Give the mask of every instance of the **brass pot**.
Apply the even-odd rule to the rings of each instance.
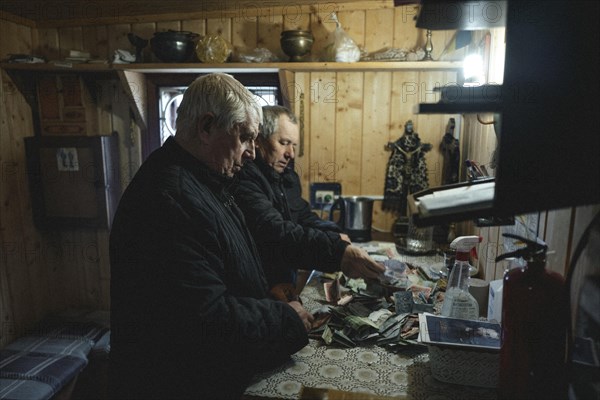
[[[281,33],[280,41],[281,47],[285,54],[290,57],[289,61],[301,61],[304,56],[310,53],[314,41],[314,37],[310,31],[298,30],[288,30]]]

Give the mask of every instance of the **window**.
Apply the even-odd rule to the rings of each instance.
[[[176,118],[177,110],[182,100],[186,87],[167,87],[165,88],[159,88],[159,94],[160,126],[160,144],[162,145],[168,137],[175,134],[176,128]]]
[[[160,145],[170,136],[175,134],[176,130],[176,122],[177,110],[182,100],[185,91],[187,86],[175,86],[171,87],[159,87],[159,93],[158,95],[160,115]],[[274,105],[279,104],[278,98],[280,98],[279,87],[274,85],[252,86],[245,86],[256,96],[257,100],[261,106]]]

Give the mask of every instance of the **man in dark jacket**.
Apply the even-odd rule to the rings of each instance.
[[[296,119],[293,113],[285,107],[277,106],[263,107],[263,128],[257,139],[257,152],[255,161],[246,163],[241,172],[234,194],[246,218],[249,227],[258,246],[269,284],[272,288],[279,284],[295,283],[295,270],[302,268],[316,268],[323,271],[330,272],[341,270],[351,277],[369,277],[374,278],[385,269],[369,257],[364,250],[351,245],[349,239],[332,223],[324,221],[310,211],[310,206],[301,196],[301,188],[298,176],[289,166],[295,155],[295,151],[299,138],[299,131]]]
[[[168,140],[145,161],[123,195],[116,213],[110,237],[111,281],[111,394],[114,399],[234,399],[240,397],[253,374],[262,369],[275,367],[306,345],[312,318],[298,302],[282,302],[268,298],[268,288],[255,245],[241,213],[229,192],[233,177],[245,161],[254,158],[254,144],[263,115],[251,93],[228,74],[210,74],[197,79],[186,91],[178,112],[176,136]]]

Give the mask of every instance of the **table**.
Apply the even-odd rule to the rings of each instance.
[[[428,353],[409,348],[403,353],[395,354],[375,345],[351,348],[340,347],[333,344],[328,346],[319,340],[309,339],[309,344],[291,357],[289,362],[274,370],[256,375],[251,385],[247,388],[246,393],[249,397],[291,399],[299,399],[303,387],[328,388],[350,392],[367,393],[375,395],[402,398],[435,400],[458,399],[475,399],[479,400],[496,399],[496,391],[490,389],[448,384],[438,381],[431,376]],[[307,284],[301,294],[304,306],[309,311],[316,310],[326,304],[323,288],[318,279],[313,278]],[[439,261],[413,257],[409,262],[416,263]]]

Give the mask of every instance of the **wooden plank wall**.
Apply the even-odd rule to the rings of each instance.
[[[0,115],[1,124],[0,141],[1,190],[0,239],[1,246],[0,267],[0,348],[25,332],[37,321],[51,313],[69,308],[108,309],[110,274],[108,254],[108,231],[104,229],[68,229],[41,231],[33,224],[23,139],[34,134],[31,108],[8,75],[3,70],[0,78],[2,85]],[[126,186],[141,162],[138,127],[132,126],[127,98],[118,80],[97,80],[99,134],[106,135],[116,131],[119,135],[120,147],[120,173],[122,187]],[[0,19],[1,37],[18,39],[3,41],[0,57],[4,58],[9,54],[40,54],[36,51],[38,40],[37,31],[32,27]]]
[[[342,182],[343,194],[383,194],[386,164],[390,154],[384,150],[384,144],[401,136],[407,119],[412,119],[423,141],[435,145],[427,157],[431,186],[439,184],[441,169],[440,155],[437,147],[449,116],[415,116],[412,109],[418,102],[438,100],[431,91],[434,86],[456,82],[456,73],[406,71],[408,72],[327,72],[297,73],[295,78],[301,85],[305,100],[305,156],[298,159],[297,165],[301,170],[305,196],[310,182],[337,181]],[[312,7],[280,7],[241,10],[204,18],[167,20],[150,17],[137,18],[135,22],[39,29],[37,49],[50,60],[65,57],[70,49],[88,51],[94,56],[110,59],[117,48],[133,50],[126,33],[132,32],[143,38],[151,38],[154,32],[168,30],[188,30],[202,35],[219,34],[240,50],[266,47],[283,60],[287,59],[280,49],[279,32],[288,29],[309,29],[316,38],[311,57],[315,60],[320,59],[331,42],[336,25],[331,13],[335,11],[343,28],[364,51],[370,52],[392,47],[410,50],[425,44],[425,31],[415,28],[413,19],[417,11],[416,5],[377,9],[365,2],[362,10],[360,5],[324,4]],[[388,232],[396,216],[382,213],[380,203],[375,204],[374,227]],[[437,31],[433,33],[434,59],[440,55],[454,32]],[[148,46],[145,50],[144,59],[148,62],[156,61]],[[300,105],[296,104],[294,108],[298,114]]]
[[[435,84],[456,83],[456,73],[406,71],[408,72],[325,72],[297,73],[295,79],[303,85],[296,97],[303,91],[305,102],[305,156],[296,163],[302,171],[304,191],[307,196],[309,182],[341,181],[344,194],[383,194],[385,167],[390,154],[384,151],[384,144],[401,136],[407,119],[412,119],[423,141],[434,145],[434,149],[427,157],[431,185],[439,184],[441,160],[437,145],[443,134],[448,116],[415,116],[412,107],[420,101],[435,101],[436,97],[431,91]],[[65,57],[70,49],[86,51],[97,57],[110,58],[116,49],[133,49],[127,38],[127,33],[132,32],[141,37],[150,38],[155,31],[171,30],[187,30],[201,34],[218,34],[240,49],[266,47],[283,60],[287,58],[279,47],[279,31],[287,29],[310,29],[316,38],[311,57],[318,60],[332,40],[336,25],[331,16],[335,6],[331,4],[308,10],[293,7],[268,10],[248,10],[241,15],[222,17],[152,22],[150,18],[142,18],[140,22],[108,25],[39,29],[39,51],[49,59]],[[366,51],[375,51],[390,47],[411,49],[424,44],[424,32],[414,27],[415,5],[393,8],[338,11],[337,16],[344,30]],[[375,205],[374,226],[388,232],[396,216],[382,213],[379,203]],[[441,53],[453,32],[438,31],[433,33],[434,59]],[[148,46],[145,50],[144,59],[148,62],[156,61]],[[366,107],[377,110],[376,114],[365,112]],[[293,107],[298,114],[301,105],[297,104]],[[287,10],[290,14],[276,15]],[[373,94],[365,97],[365,90]]]
[[[25,162],[25,154],[23,138],[32,134],[33,130],[31,111],[26,101],[6,74],[3,71],[0,77],[2,102],[0,106],[0,166],[1,170],[0,189],[1,202],[0,223],[0,348],[27,326],[21,326],[40,318],[60,301],[52,295],[52,290],[61,280],[59,248],[51,236],[37,231],[33,226],[31,207]],[[16,38],[17,40],[2,40],[2,57],[10,53],[31,53],[33,29],[28,26],[12,23],[1,23],[0,32],[3,38]]]
[[[391,153],[384,148],[387,143],[396,140],[403,134],[406,121],[412,119],[416,131],[424,143],[431,143],[433,147],[426,157],[430,186],[440,185],[442,158],[439,147],[449,116],[445,115],[426,116],[413,114],[414,106],[427,96],[426,92],[435,85],[456,81],[455,73],[437,71],[379,72],[311,72],[295,74],[295,84],[305,95],[303,105],[296,104],[295,111],[299,115],[299,109],[303,107],[307,131],[304,144],[305,156],[298,159],[297,164],[302,179],[304,193],[308,193],[308,185],[313,182],[341,182],[344,195],[383,195],[387,163]],[[374,229],[389,232],[397,215],[381,211],[381,202],[375,202],[373,223]]]
[[[305,120],[305,154],[298,162],[306,195],[309,182],[333,180],[342,182],[344,194],[383,194],[385,172],[389,154],[383,147],[400,136],[408,119],[412,119],[423,141],[435,146],[427,156],[431,187],[439,184],[441,160],[438,149],[449,115],[426,116],[413,114],[413,104],[436,100],[431,90],[436,83],[443,84],[457,81],[454,73],[437,71],[353,72],[314,71],[294,74],[293,83],[297,89],[292,106],[298,114],[302,109]],[[108,232],[83,230],[40,232],[33,226],[23,147],[23,137],[34,135],[30,108],[7,75],[2,72],[0,158],[2,168],[0,234],[2,253],[0,260],[0,301],[0,348],[47,313],[69,307],[109,308]],[[201,34],[218,33],[238,47],[266,47],[283,58],[279,45],[279,31],[286,29],[304,28],[313,31],[316,41],[313,54],[318,57],[332,37],[335,25],[331,19],[331,9],[313,9],[308,12],[291,14],[260,12],[228,17],[203,18],[183,16],[166,22],[163,18],[146,17],[126,22],[116,16],[113,23],[103,21],[103,25],[68,26],[36,29],[29,25],[0,19],[1,37],[17,39],[3,42],[0,57],[12,53],[34,53],[53,59],[63,58],[71,50],[89,51],[96,57],[111,58],[116,49],[133,49],[127,38],[129,31],[148,39],[156,31],[169,29],[194,31]],[[337,14],[343,27],[358,44],[370,52],[391,46],[410,49],[424,44],[425,32],[414,28],[415,5],[383,9],[344,9]],[[98,106],[102,135],[117,131],[120,135],[122,181],[124,187],[139,165],[140,130],[132,122],[119,82],[101,82],[103,96]],[[565,225],[574,226],[573,241],[588,213],[577,211],[568,218],[546,217],[544,230],[557,238]],[[489,152],[489,142],[472,123],[466,130],[474,129],[463,142],[466,158],[485,159],[478,151]],[[396,217],[381,211],[377,203],[374,212],[374,227],[388,231]],[[451,38],[451,32],[438,31],[433,34],[435,60]],[[497,243],[497,234],[487,232],[488,242]],[[153,61],[153,55],[146,49],[145,61]]]
[[[3,329],[0,346],[48,313],[67,307],[109,308],[108,232],[100,230],[63,230],[45,233],[37,231],[31,220],[30,200],[25,171],[22,137],[34,135],[30,108],[3,72],[2,121],[2,154],[3,170],[19,172],[2,181],[2,285],[2,324],[10,329]],[[309,182],[333,180],[342,182],[344,194],[383,194],[386,165],[390,154],[384,150],[385,144],[401,136],[406,120],[412,119],[423,141],[436,145],[444,131],[446,116],[429,117],[413,115],[412,106],[427,96],[435,83],[456,82],[455,74],[445,72],[318,72],[296,73],[295,80],[304,96],[305,134],[305,156],[299,160],[306,195]],[[290,7],[291,14],[260,10],[253,14],[248,10],[242,15],[190,19],[186,16],[169,21],[162,18],[145,17],[123,23],[119,17],[112,23],[37,28],[1,19],[3,37],[18,38],[10,43],[3,42],[2,57],[12,53],[32,53],[51,59],[63,59],[72,50],[88,51],[95,57],[111,59],[116,49],[133,50],[126,36],[130,32],[149,39],[156,30],[187,30],[202,34],[220,34],[238,48],[266,47],[285,60],[279,45],[279,31],[287,29],[311,29],[316,39],[312,55],[317,58],[332,39],[335,25],[331,17],[332,7],[319,6],[306,12]],[[415,5],[395,8],[379,9],[347,9],[338,12],[339,20],[348,34],[368,52],[392,46],[410,49],[424,44],[424,32],[414,28]],[[132,126],[124,96],[117,82],[98,82],[102,94],[98,106],[101,135],[117,131],[120,136],[122,182],[124,187],[139,164],[139,128]],[[54,249],[53,258],[41,256],[34,260],[21,256],[15,259],[11,245],[21,244],[26,249]],[[374,226],[385,231],[390,229],[394,216],[381,212],[380,205],[375,205]],[[428,156],[432,185],[439,183],[439,152],[433,150]],[[439,55],[451,35],[446,32],[434,32],[434,58]],[[144,61],[153,62],[154,58],[147,47]],[[299,113],[299,102],[293,107]]]

